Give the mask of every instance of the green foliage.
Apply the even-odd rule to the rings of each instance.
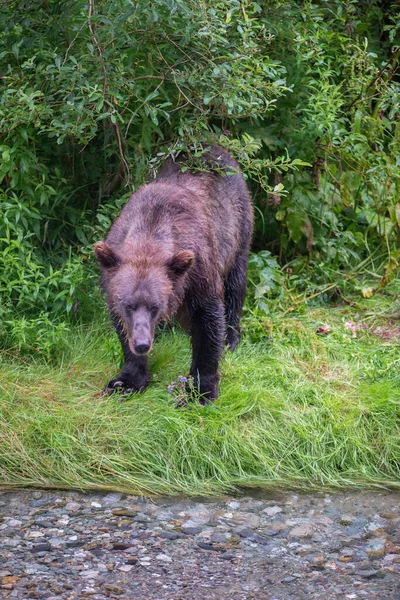
[[[97,310],[96,271],[91,255],[91,244],[102,237],[130,193],[168,156],[197,147],[201,141],[221,143],[237,157],[253,191],[256,211],[255,249],[276,254],[293,284],[308,293],[333,281],[343,290],[364,266],[380,284],[395,273],[400,226],[400,150],[398,16],[395,2],[341,0],[298,3],[244,0],[195,2],[191,0],[148,0],[62,1],[11,0],[2,6],[0,37],[0,73],[3,85],[0,94],[0,314],[4,339],[16,339],[14,319],[59,319],[88,318]]]
[[[287,84],[295,93],[286,95],[278,101],[276,112],[250,131],[255,137],[260,137],[269,151],[277,153],[283,150],[313,164],[313,168],[286,175],[282,180],[287,192],[282,199],[271,195],[272,211],[264,208],[264,229],[271,228],[270,248],[279,254],[282,262],[290,261],[293,270],[306,263],[319,282],[324,276],[325,282],[338,277],[338,270],[351,269],[380,247],[389,257],[399,241],[398,205],[400,194],[400,166],[397,150],[400,82],[398,76],[400,53],[394,41],[399,24],[395,3],[381,7],[381,3],[337,2],[303,3],[301,9],[292,3],[282,2],[266,10],[270,28],[276,35],[272,56],[279,57],[287,70]]]
[[[54,322],[54,316],[50,317],[47,313],[41,313],[34,318],[29,320],[24,317],[14,318],[5,322],[8,337],[7,341],[9,346],[17,348],[22,355],[26,353],[43,355],[48,359],[60,358],[68,348],[66,340],[71,331],[65,322]]]
[[[392,298],[384,296],[379,302],[372,300],[377,311],[388,313],[378,317],[369,307],[361,320],[361,312],[352,308],[315,308],[304,314],[300,307],[294,314],[282,317],[277,310],[258,323],[268,336],[251,341],[255,328],[246,315],[244,338],[234,353],[226,352],[221,365],[222,374],[219,400],[211,406],[190,405],[184,409],[176,409],[176,402],[181,400],[180,375],[187,373],[190,356],[188,337],[175,330],[162,335],[151,354],[152,382],[144,394],[134,394],[122,401],[117,397],[99,397],[99,390],[119,367],[110,345],[110,331],[102,325],[77,328],[63,335],[69,347],[61,362],[55,365],[42,360],[22,360],[0,352],[0,375],[2,398],[0,405],[0,478],[3,485],[119,489],[130,493],[219,494],[239,486],[291,487],[300,489],[361,486],[399,486],[400,464],[399,435],[400,382],[398,349],[399,329],[391,323]],[[382,339],[376,334],[379,327],[394,335]],[[354,320],[356,338],[346,326],[349,319]],[[317,333],[320,325],[329,326],[329,334]],[[269,258],[265,257],[262,268],[266,268]]]

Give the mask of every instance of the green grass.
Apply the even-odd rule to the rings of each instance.
[[[296,314],[276,315],[263,321],[246,314],[244,339],[235,352],[226,354],[222,362],[220,398],[214,405],[203,407],[194,404],[185,409],[176,409],[174,400],[167,392],[168,383],[187,373],[190,361],[189,339],[181,332],[166,332],[156,343],[151,362],[153,376],[150,388],[143,395],[133,395],[121,402],[117,397],[102,397],[99,392],[107,380],[117,373],[116,342],[106,325],[76,329],[68,341],[69,349],[57,363],[13,357],[11,352],[0,353],[0,486],[35,486],[89,489],[116,489],[134,493],[217,494],[243,486],[308,489],[322,487],[384,486],[399,487],[400,455],[399,432],[400,384],[400,358],[399,337],[383,339],[373,333],[379,323],[392,329],[400,324],[368,312],[366,301],[358,310],[346,308],[300,308]],[[359,330],[355,339],[343,324],[350,318],[364,323],[368,329]],[[316,328],[323,324],[330,325],[332,332],[326,336],[317,335]]]

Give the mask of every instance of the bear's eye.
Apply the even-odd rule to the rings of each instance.
[[[158,306],[153,305],[153,306],[150,307],[150,311],[151,315],[153,318],[157,316],[158,312]]]
[[[127,304],[126,307],[128,311],[134,312],[138,310],[138,305],[135,303],[131,304]]]

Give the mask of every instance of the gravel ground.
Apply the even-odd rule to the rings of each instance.
[[[143,600],[222,599],[298,600],[313,598],[321,600],[340,599],[361,599],[400,600],[400,493],[355,492],[343,494],[260,494],[250,497],[224,497],[208,501],[184,498],[162,498],[148,499],[116,493],[101,494],[70,492],[25,491],[21,492],[0,492],[0,597],[10,599],[82,599],[104,600],[110,598]]]

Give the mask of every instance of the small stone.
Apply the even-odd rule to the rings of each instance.
[[[241,528],[237,530],[237,533],[240,537],[248,539],[252,542],[255,543],[265,545],[269,544],[270,542],[269,538],[263,536],[252,530],[245,528]]]
[[[385,511],[380,513],[380,516],[384,518],[389,520],[398,518],[400,513],[396,512],[389,511]]]
[[[263,534],[269,536],[274,536],[278,534],[285,529],[285,525],[282,523],[273,523],[268,527],[263,529]]]
[[[8,576],[3,576],[1,580],[3,585],[9,585],[7,584],[13,585],[18,582],[19,577],[18,576],[14,576],[10,575]]]
[[[323,556],[314,556],[312,559],[312,565],[317,568],[320,568],[324,567],[325,564],[327,559]]]
[[[370,579],[375,577],[379,574],[379,570],[367,569],[363,569],[355,571],[355,575],[366,579]]]
[[[89,587],[89,586],[82,589],[82,595],[83,593],[84,597],[89,596],[95,594],[95,589],[93,587]]]
[[[211,544],[212,543],[197,542],[197,545],[202,549],[210,551],[223,552],[225,552],[225,548]]]
[[[203,528],[204,527],[199,526],[195,527],[188,527],[185,525],[183,525],[182,528],[182,532],[187,535],[196,535],[202,532]]]
[[[65,505],[65,509],[70,512],[74,512],[78,511],[81,507],[81,504],[73,501],[70,502],[69,502]]]
[[[125,516],[132,517],[136,516],[138,511],[137,510],[133,510],[122,508],[114,508],[116,509],[112,509],[112,514],[114,514],[116,516]]]
[[[118,569],[123,572],[130,572],[132,570],[133,566],[134,565],[126,564],[125,565],[121,565]]]
[[[46,552],[51,550],[51,544],[48,542],[44,542],[42,543],[36,544],[31,548],[31,552]]]
[[[341,525],[347,526],[354,522],[355,518],[353,515],[342,515],[342,516],[339,521]]]
[[[237,530],[237,534],[241,537],[243,538],[247,538],[252,539],[250,538],[254,537],[255,533],[253,530],[245,528],[241,528]]]
[[[367,545],[366,549],[367,555],[368,553],[369,558],[382,558],[385,554],[385,546],[386,540],[374,540]]]
[[[210,537],[210,541],[214,543],[223,543],[227,542],[227,538],[225,535],[221,534],[214,534]]]
[[[179,532],[173,531],[164,530],[157,533],[158,536],[164,539],[170,540],[174,540],[185,536]]]
[[[9,519],[6,523],[7,526],[10,527],[19,527],[22,525],[22,521],[21,520],[13,519]]]
[[[48,497],[45,497],[32,501],[32,507],[36,508],[44,506],[50,503],[51,501]]]
[[[266,508],[261,512],[266,515],[272,517],[282,512],[282,508],[278,507],[280,506],[274,505],[276,506],[271,506]]]
[[[69,541],[66,543],[66,547],[68,548],[79,547],[85,545],[85,543],[84,541],[74,540],[73,541]],[[61,545],[63,544],[58,544]]]
[[[51,521],[47,520],[40,520],[38,519],[33,523],[37,526],[43,528],[52,528],[54,525]]]
[[[353,555],[353,559],[355,562],[359,562],[364,561],[368,559],[368,555],[364,552],[360,550],[356,550]]]
[[[187,520],[182,524],[182,528],[185,527],[198,527],[204,525],[208,523],[209,519],[208,515],[198,515],[198,516],[191,518]]]
[[[135,522],[142,523],[147,523],[151,522],[151,518],[148,516],[142,513],[137,513],[133,519]]]
[[[288,538],[295,538],[310,537],[312,536],[314,532],[314,528],[312,524],[309,524],[305,523],[293,528],[287,535]]]
[[[105,504],[112,504],[120,501],[122,496],[122,494],[117,492],[112,492],[103,497],[102,499]]]
[[[41,571],[41,565],[40,565],[33,563],[26,563],[26,564],[24,567],[24,571],[27,575],[31,575],[37,573],[40,569]]]
[[[35,539],[37,538],[44,537],[45,534],[43,532],[35,531],[31,531],[26,534],[26,538],[31,538]]]
[[[400,554],[400,546],[392,543],[390,540],[387,540],[385,546],[385,551],[389,554]]]
[[[85,578],[88,579],[94,579],[98,577],[99,575],[99,571],[97,570],[89,570],[85,571],[81,571],[80,575]]]
[[[3,543],[6,547],[13,548],[20,546],[20,540],[16,539],[7,539],[9,540],[4,540]]]
[[[240,502],[234,501],[229,501],[227,504],[227,506],[233,510],[238,510],[240,507]]]
[[[133,565],[137,564],[138,560],[138,558],[136,557],[129,557],[126,561],[128,565]]]
[[[172,562],[172,558],[165,554],[161,553],[157,555],[156,554],[156,559],[165,562]]]
[[[105,590],[116,595],[122,595],[124,591],[123,589],[113,584],[105,584],[104,587]]]
[[[367,530],[370,535],[375,537],[379,537],[385,535],[385,531],[383,527],[379,523],[373,522],[367,526]]]
[[[118,542],[113,544],[112,547],[113,550],[125,550],[131,547],[132,546],[132,542],[128,542]]]
[[[248,513],[243,516],[241,521],[243,526],[247,528],[251,528],[255,529],[259,527],[260,523],[260,518],[259,516],[255,514],[250,514]],[[235,514],[234,517],[235,521],[237,520],[237,516]]]

